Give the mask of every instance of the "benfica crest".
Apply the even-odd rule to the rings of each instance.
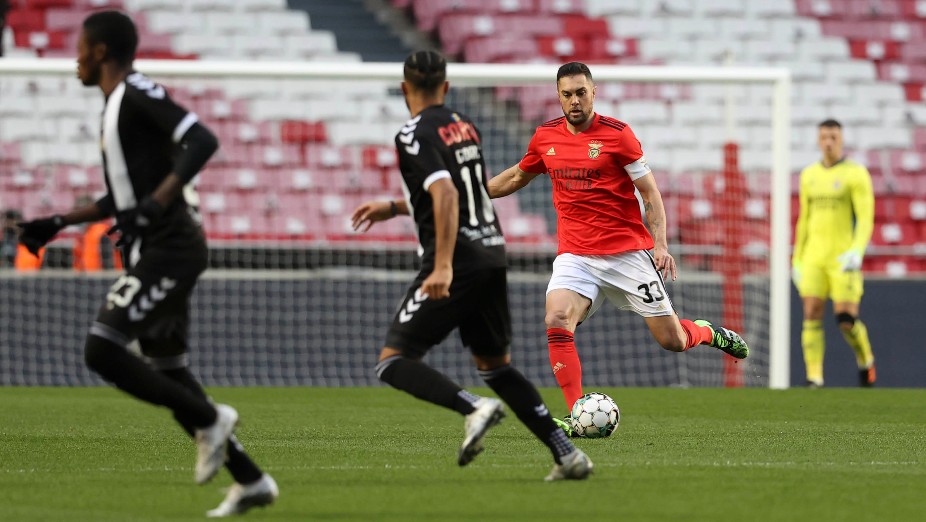
[[[600,155],[603,144],[602,142],[595,140],[588,143],[589,147],[588,156],[591,159],[597,159]]]

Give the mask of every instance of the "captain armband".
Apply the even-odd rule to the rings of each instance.
[[[639,159],[623,167],[633,181],[634,180],[638,179],[652,172],[648,165],[645,158],[641,156]]]

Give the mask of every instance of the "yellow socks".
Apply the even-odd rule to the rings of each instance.
[[[818,320],[803,320],[801,340],[804,356],[805,365],[807,380],[812,383],[819,385],[823,385],[823,363],[825,347],[824,331],[822,321]],[[865,338],[867,340],[867,334]]]
[[[855,353],[858,367],[860,369],[868,368],[873,363],[874,359],[867,330],[864,324],[860,320],[856,320],[852,328],[848,331],[842,330],[841,331],[845,339]]]

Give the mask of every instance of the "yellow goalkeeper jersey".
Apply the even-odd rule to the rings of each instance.
[[[818,161],[802,170],[800,178],[800,211],[795,233],[794,260],[798,262],[825,265],[833,263],[836,257],[850,249],[863,253],[871,237],[874,224],[874,199],[870,174],[863,165],[845,158],[828,168]]]

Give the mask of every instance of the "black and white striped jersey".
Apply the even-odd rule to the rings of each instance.
[[[454,255],[453,266],[455,271],[507,266],[502,231],[486,188],[488,174],[483,156],[480,132],[468,118],[440,104],[427,108],[404,125],[395,139],[403,182],[403,189],[408,207],[417,227],[422,259],[422,271],[433,269],[436,241],[432,199],[428,190],[431,184],[439,179],[450,178],[459,193],[459,228]]]
[[[101,148],[106,185],[108,190],[106,198],[115,210],[117,221],[125,212],[134,208],[145,196],[150,195],[174,168],[175,149],[184,135],[198,121],[197,114],[188,111],[171,100],[164,87],[138,72],[132,72],[113,91],[106,100],[101,125]],[[179,248],[201,244],[203,240],[202,231],[191,214],[183,197],[177,197],[145,237],[145,245],[172,248]]]

